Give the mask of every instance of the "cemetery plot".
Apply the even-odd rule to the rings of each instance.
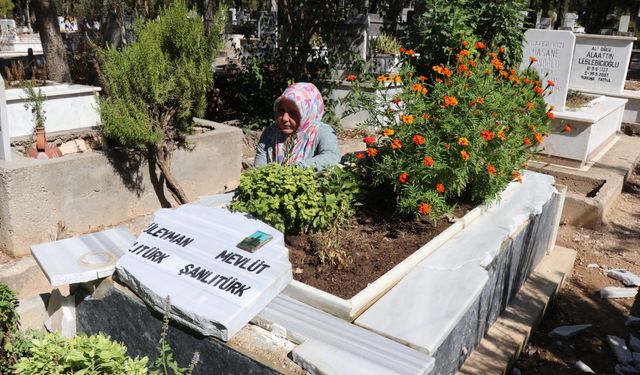
[[[146,302],[158,311],[163,311],[165,298],[169,298],[171,305],[171,317],[206,336],[214,336],[226,341],[238,331],[276,296],[291,280],[291,266],[288,260],[288,251],[282,244],[282,234],[260,221],[223,209],[187,205],[175,210],[162,209],[156,212],[150,224],[118,262],[117,269],[119,277]],[[252,253],[236,246],[257,231],[267,233],[274,238]]]

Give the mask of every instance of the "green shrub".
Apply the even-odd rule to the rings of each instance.
[[[127,349],[122,345],[112,341],[102,333],[90,336],[80,335],[68,340],[58,334],[50,333],[41,338],[31,339],[27,357],[20,358],[15,367],[15,373],[23,375],[50,374],[87,374],[98,375],[103,374],[142,375],[147,373],[147,357],[133,359],[125,355]]]
[[[380,76],[371,84],[378,89],[378,94],[362,93],[360,81],[356,81],[354,94],[348,99],[355,110],[364,109],[369,111],[373,123],[377,123],[379,133],[364,139],[367,144],[367,154],[359,154],[361,165],[376,186],[391,186],[396,195],[397,212],[403,214],[430,215],[433,220],[451,209],[451,205],[462,197],[481,203],[491,200],[512,180],[520,180],[520,170],[539,148],[544,136],[549,130],[549,118],[553,118],[552,107],[548,111],[543,97],[551,88],[552,82],[541,82],[534,69],[518,72],[505,66],[502,60],[503,53],[488,52],[484,43],[464,43],[461,51],[455,55],[456,65],[434,65],[429,72],[417,72],[410,63],[414,51],[409,52],[400,74],[392,77]]]
[[[404,39],[407,46],[421,53],[417,64],[422,68],[448,62],[451,52],[448,47],[457,45],[464,39],[472,40],[476,38],[485,42],[489,48],[494,49],[501,47],[506,51],[501,58],[509,65],[514,66],[520,63],[521,55],[521,45],[525,29],[523,25],[524,17],[522,13],[526,8],[522,1],[516,0],[501,0],[493,1],[471,0],[461,0],[454,2],[443,0],[426,0],[416,11],[413,22],[408,25]]]
[[[0,338],[0,373],[10,373],[8,371],[14,362],[14,360],[11,355],[11,346],[14,340],[14,337],[18,329],[19,321],[19,316],[16,310],[19,302],[16,293],[3,283],[0,283],[0,326],[2,330],[2,335]]]
[[[235,211],[246,212],[286,233],[318,232],[338,224],[354,214],[359,192],[359,186],[354,176],[338,167],[329,168],[317,175],[313,169],[282,166],[272,163],[267,165],[249,170],[243,173],[231,209]]]

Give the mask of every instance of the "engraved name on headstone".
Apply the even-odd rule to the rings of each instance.
[[[539,30],[530,29],[525,32],[525,37],[523,43],[523,58],[520,69],[525,69],[530,63],[530,56],[538,59],[531,66],[539,72],[544,87],[547,80],[553,81],[555,85],[549,96],[545,99],[547,103],[554,106],[556,111],[563,111],[565,106],[575,38],[574,34],[569,31]]]
[[[594,35],[577,35],[569,85],[572,89],[603,92],[608,93],[621,93],[624,87],[634,41],[635,37],[621,37]]]
[[[119,261],[116,268],[120,279],[154,309],[163,312],[165,298],[169,297],[171,305],[171,318],[207,336],[214,336],[226,341],[234,335],[290,283],[292,277],[291,266],[281,233],[260,221],[223,209],[191,205],[186,205],[175,210],[163,209],[157,211],[149,225]],[[238,248],[237,244],[257,231],[267,233],[274,238],[253,253]]]

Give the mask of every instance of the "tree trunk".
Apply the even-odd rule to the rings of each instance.
[[[184,204],[189,203],[189,199],[171,172],[171,163],[174,146],[171,144],[167,144],[163,143],[163,144],[156,145],[154,150],[156,159],[156,163],[160,169],[162,174],[165,178],[167,187],[178,204]]]
[[[71,82],[71,76],[65,48],[60,31],[57,16],[57,12],[53,0],[33,0],[32,4],[36,17],[36,23],[38,28],[49,75],[49,79],[61,82]]]
[[[213,0],[200,0],[199,3],[201,15],[203,16],[203,20],[205,31],[206,36],[210,36],[213,23]]]

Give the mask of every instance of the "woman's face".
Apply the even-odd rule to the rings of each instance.
[[[281,132],[286,135],[290,135],[296,132],[296,131],[300,125],[301,119],[301,115],[297,105],[293,100],[286,98],[282,98],[276,106],[275,116],[276,124]]]

